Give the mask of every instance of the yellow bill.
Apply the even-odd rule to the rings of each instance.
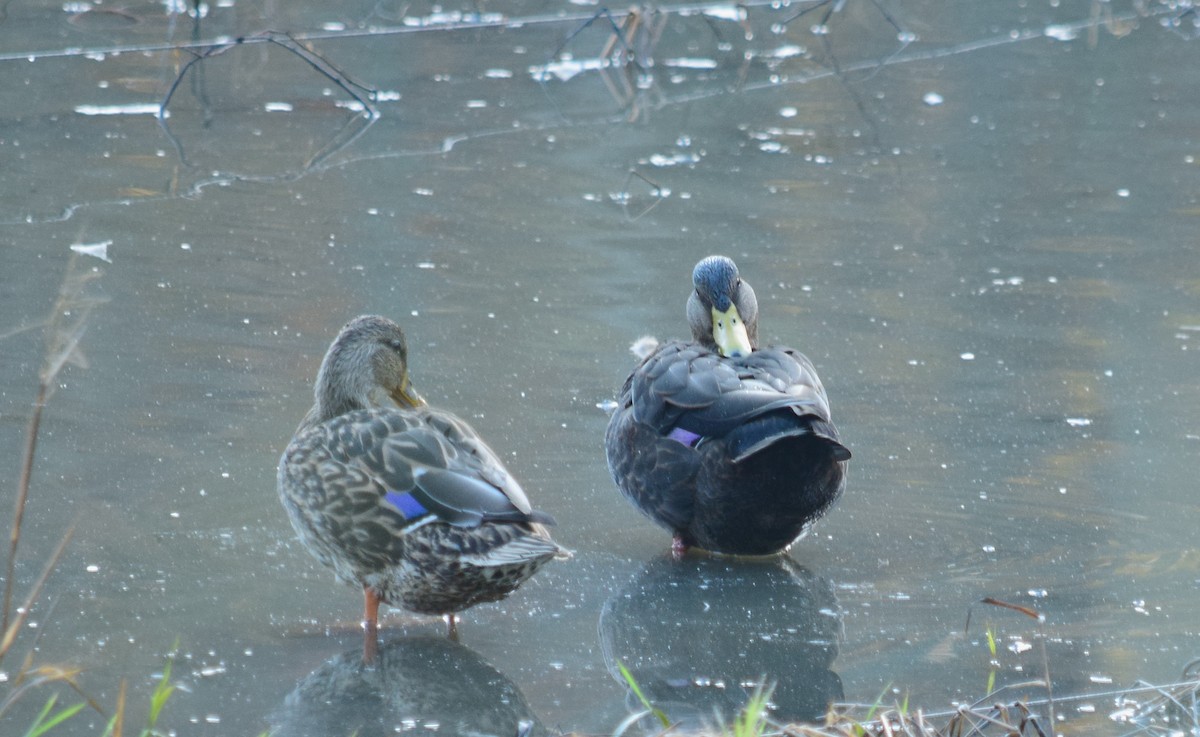
[[[391,388],[388,393],[391,399],[399,408],[410,409],[425,405],[424,400],[416,393],[408,379],[407,371],[400,384]]]
[[[715,307],[712,307],[713,337],[721,355],[727,357],[738,357],[750,355],[752,349],[745,325],[738,312],[736,305],[731,304],[728,310],[722,312]]]

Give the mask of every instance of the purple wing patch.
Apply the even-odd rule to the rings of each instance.
[[[427,509],[409,493],[402,493],[394,491],[390,491],[385,494],[386,501],[395,507],[408,521],[429,513]]]
[[[702,436],[679,427],[675,427],[667,436],[668,438],[676,441],[688,447],[694,447],[698,442]]]

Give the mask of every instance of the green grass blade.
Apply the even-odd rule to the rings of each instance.
[[[622,661],[617,661],[617,665],[622,677],[636,697],[640,701],[644,708],[656,717],[665,729],[670,727],[671,723],[666,714],[660,709],[652,705],[642,691],[631,673]]]
[[[766,710],[774,687],[761,684],[755,688],[746,704],[732,724],[732,737],[762,737],[765,731],[767,723]]]
[[[155,688],[151,698],[149,713],[147,721],[147,729],[154,729],[162,710],[176,687],[170,682],[171,670],[171,663],[169,659],[165,665],[162,676]]]
[[[865,721],[871,721],[881,705],[885,696],[891,689],[891,683],[888,683],[884,688],[868,710],[865,716]]]
[[[76,714],[86,705],[82,702],[62,709],[55,713],[51,714],[57,701],[57,695],[53,695],[46,703],[26,733],[25,737],[40,737]]]
[[[33,724],[27,732],[25,737],[30,737],[35,734],[34,731],[52,709],[57,701],[57,695],[52,695],[45,704],[40,712],[35,719]]]

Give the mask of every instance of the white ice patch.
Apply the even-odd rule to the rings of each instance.
[[[1049,38],[1060,41],[1070,41],[1078,38],[1078,28],[1071,26],[1054,24],[1056,25],[1049,25],[1044,28],[1044,34]]]
[[[123,105],[79,105],[75,107],[75,113],[91,116],[118,115],[131,115],[150,114],[157,115],[162,107],[156,103],[139,103]]]
[[[108,248],[113,242],[111,239],[106,241],[88,244],[74,244],[70,246],[71,250],[80,254],[94,257],[111,264],[112,261],[108,254]]]
[[[551,62],[543,66],[533,66],[528,69],[535,80],[542,80],[549,76],[553,76],[560,81],[565,82],[586,71],[603,69],[608,62],[600,58],[584,59],[585,60],[564,59]]]

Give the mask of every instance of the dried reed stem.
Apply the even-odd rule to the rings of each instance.
[[[3,599],[0,610],[0,631],[4,638],[0,650],[0,661],[11,646],[15,633],[53,566],[58,560],[71,534],[69,529],[22,608],[21,615],[13,622],[12,613],[16,560],[28,498],[42,413],[54,389],[54,383],[61,370],[69,361],[86,367],[86,361],[79,348],[91,310],[106,300],[84,294],[87,284],[102,275],[98,269],[80,269],[77,264],[79,253],[74,251],[70,258],[46,327],[46,346],[43,365],[39,373],[39,383],[28,424],[11,530]]]

